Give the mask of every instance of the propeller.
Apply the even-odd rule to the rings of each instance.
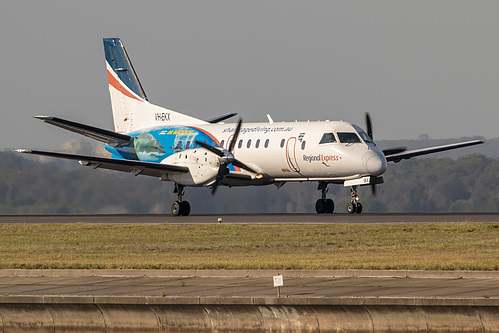
[[[234,150],[237,139],[241,129],[242,123],[242,118],[240,118],[235,130],[232,140],[230,141],[228,149],[223,149],[216,148],[204,142],[196,141],[198,145],[206,149],[220,157],[219,159],[220,165],[219,169],[214,182],[212,190],[212,196],[214,195],[223,178],[230,172],[227,165],[232,164],[240,168],[244,169],[253,173],[257,173],[257,172],[234,157]]]
[[[370,138],[373,139],[372,124],[369,112],[365,112],[365,118],[367,133]]]
[[[366,128],[368,136],[372,139],[373,139],[373,131],[371,118],[369,112],[366,112],[365,115]],[[397,147],[395,148],[387,149],[383,150],[384,155],[386,156],[395,154],[403,152],[407,150],[407,147]],[[372,195],[376,197],[376,184],[372,182],[371,187]]]
[[[369,112],[365,112],[365,116],[366,128],[368,136],[373,140],[373,134],[371,118]],[[376,196],[376,187],[375,183],[372,183],[371,186],[371,191],[373,196]]]

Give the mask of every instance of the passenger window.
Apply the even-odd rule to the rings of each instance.
[[[250,148],[251,144],[251,139],[249,139],[247,143],[247,148]]]
[[[285,143],[285,139],[282,139],[280,145],[281,148],[283,148]]]
[[[338,137],[340,142],[343,143],[361,143],[361,141],[357,134],[355,133],[348,133],[344,132],[342,133],[338,133]]]
[[[266,148],[268,148],[269,143],[269,139],[266,139],[264,146]]]
[[[224,146],[224,141],[223,139],[220,143],[220,147],[223,148]]]
[[[238,144],[238,148],[241,148],[243,143],[243,140],[241,139]]]
[[[190,141],[188,141],[187,140],[185,149],[190,149]]]
[[[304,150],[306,145],[306,141],[302,141],[301,148],[303,150]]]
[[[324,134],[321,139],[319,144],[332,143],[336,143],[336,139],[334,135],[334,133],[324,133]]]
[[[259,148],[260,143],[260,139],[257,139],[256,143],[255,144],[255,148]]]

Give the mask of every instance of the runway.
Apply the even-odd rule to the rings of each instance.
[[[474,223],[499,223],[499,213],[414,213],[392,214],[367,214],[253,214],[247,215],[243,214],[237,215],[195,215],[175,217],[171,215],[155,214],[144,214],[136,215],[132,214],[114,215],[0,215],[0,224],[59,224],[82,223],[115,224],[138,224],[142,223],[165,224],[209,224],[218,223],[218,219],[222,218],[222,223],[239,224],[376,224],[399,223],[449,223],[454,222],[461,223],[465,222]]]
[[[117,270],[0,270],[0,295],[35,296],[89,296],[184,297],[275,297],[277,290],[273,285],[273,275],[282,274],[284,283],[280,293],[287,298],[319,297],[334,298],[343,297],[374,298],[385,297],[410,299],[415,297],[452,299],[459,298],[467,298],[499,301],[499,272],[447,271],[417,271],[395,270],[382,271],[360,270],[319,270],[315,271],[287,270],[275,271],[267,270]]]

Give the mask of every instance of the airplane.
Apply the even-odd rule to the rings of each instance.
[[[388,163],[423,155],[480,144],[482,139],[408,151],[405,147],[382,150],[373,142],[373,129],[369,113],[365,113],[366,131],[354,124],[345,121],[291,122],[276,122],[267,114],[268,122],[242,124],[242,118],[235,124],[222,122],[238,113],[230,113],[203,120],[150,103],[134,69],[122,41],[118,37],[103,39],[114,126],[114,131],[104,129],[52,116],[34,116],[39,120],[105,143],[105,149],[111,153],[111,157],[89,156],[18,148],[17,152],[79,161],[84,166],[127,172],[135,176],[141,175],[156,177],[163,181],[172,181],[177,198],[170,207],[173,216],[188,216],[192,208],[188,201],[183,200],[186,187],[208,187],[213,196],[219,186],[259,186],[273,184],[278,188],[289,182],[317,182],[321,197],[316,201],[315,208],[318,214],[333,213],[335,209],[334,201],[327,197],[328,186],[335,183],[350,188],[351,196],[347,209],[348,213],[361,213],[362,209],[357,190],[359,186],[370,186],[375,195],[375,185],[383,183],[383,175]]]

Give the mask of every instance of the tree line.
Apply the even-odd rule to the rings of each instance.
[[[153,177],[138,176],[103,170],[95,170],[80,166],[75,162],[46,161],[37,157],[21,155],[6,151],[0,153],[0,214],[27,214],[80,213],[85,214],[104,213],[169,213],[171,203],[176,199],[171,182],[162,182]],[[371,193],[370,187],[359,188],[360,201],[366,212],[499,212],[499,159],[479,154],[473,154],[456,158],[416,158],[395,164],[390,163],[384,176],[385,184],[378,185],[375,198]],[[192,205],[192,214],[227,213],[315,213],[315,202],[320,196],[316,183],[288,183],[278,190],[275,186],[232,188],[221,187],[212,199],[207,188],[187,188],[185,197]],[[349,189],[339,185],[330,185],[327,195],[335,201],[335,212],[344,213],[350,197]]]

